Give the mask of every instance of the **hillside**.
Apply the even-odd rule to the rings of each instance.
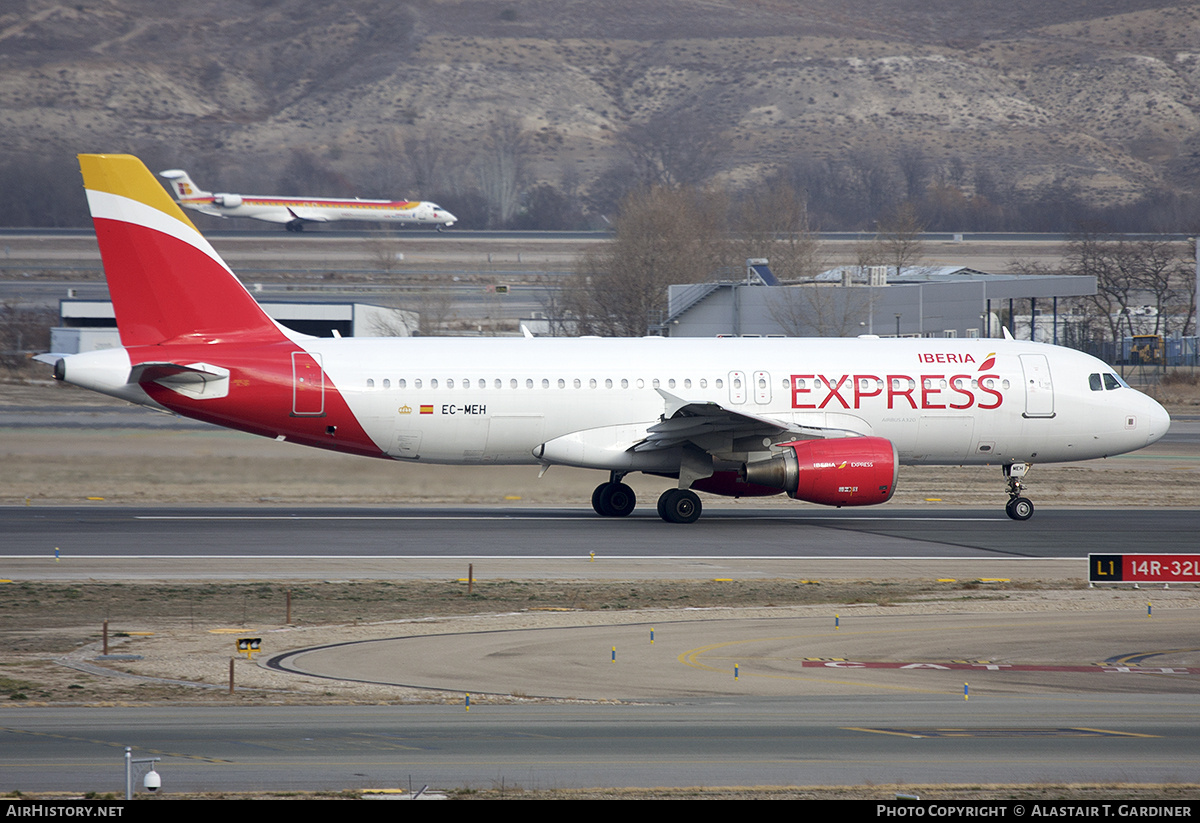
[[[142,0],[16,0],[0,14],[0,131],[9,165],[25,173],[71,166],[78,151],[133,151],[155,168],[186,166],[200,184],[217,190],[405,195],[447,199],[478,191],[492,206],[505,197],[503,175],[516,174],[523,190],[543,181],[602,210],[631,178],[630,158],[644,148],[660,162],[681,162],[695,181],[745,186],[784,168],[806,190],[855,187],[864,208],[838,220],[861,223],[895,197],[915,197],[933,184],[992,199],[1066,190],[1099,207],[1151,194],[1192,196],[1200,187],[1200,6],[1166,0],[983,3],[978,0],[750,0],[622,0],[601,4],[539,0],[361,0],[320,6],[295,0],[253,3],[212,0],[175,8]],[[16,197],[30,184],[18,175],[5,188]]]

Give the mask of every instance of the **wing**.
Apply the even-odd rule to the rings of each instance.
[[[662,420],[648,427],[645,439],[633,446],[633,450],[639,452],[670,448],[689,444],[715,455],[727,450],[721,447],[726,443],[752,438],[768,438],[775,443],[792,440],[837,438],[867,434],[857,425],[848,425],[858,420],[838,421],[835,416],[821,414],[821,425],[812,425],[751,414],[731,409],[713,402],[690,402],[658,388],[658,392],[666,402],[666,410]],[[845,422],[847,426],[829,424]]]
[[[290,214],[292,219],[310,222],[324,223],[330,221],[329,217],[321,211],[308,208],[298,207],[289,207],[286,211]]]
[[[654,423],[631,423],[578,431],[549,440],[534,450],[534,456],[546,464],[568,465],[621,472],[636,471],[700,478],[710,476],[714,470],[734,469],[748,460],[769,457],[775,444],[800,440],[848,437],[870,433],[855,425],[839,425],[859,420],[838,421],[834,415],[819,414],[814,425],[738,411],[709,401],[689,401],[658,389],[665,402],[664,414]]]

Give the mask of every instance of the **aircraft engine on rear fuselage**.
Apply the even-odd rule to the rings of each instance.
[[[213,202],[216,206],[226,208],[235,208],[241,206],[243,202],[242,196],[236,194],[222,193],[218,193],[213,196]]]

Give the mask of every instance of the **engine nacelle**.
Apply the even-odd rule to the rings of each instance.
[[[220,193],[213,196],[213,201],[214,205],[224,208],[235,208],[241,206],[243,202],[242,196],[237,194]]]
[[[742,474],[746,482],[781,489],[793,498],[815,503],[842,507],[880,504],[889,500],[894,492],[899,466],[898,456],[892,441],[877,437],[851,437],[827,440],[807,440],[781,444],[786,450],[767,460],[744,464]]]

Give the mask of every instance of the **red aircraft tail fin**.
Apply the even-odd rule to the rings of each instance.
[[[280,340],[285,336],[139,159],[128,155],[83,155],[79,159],[122,343],[126,347],[175,342],[215,342],[223,340]]]

